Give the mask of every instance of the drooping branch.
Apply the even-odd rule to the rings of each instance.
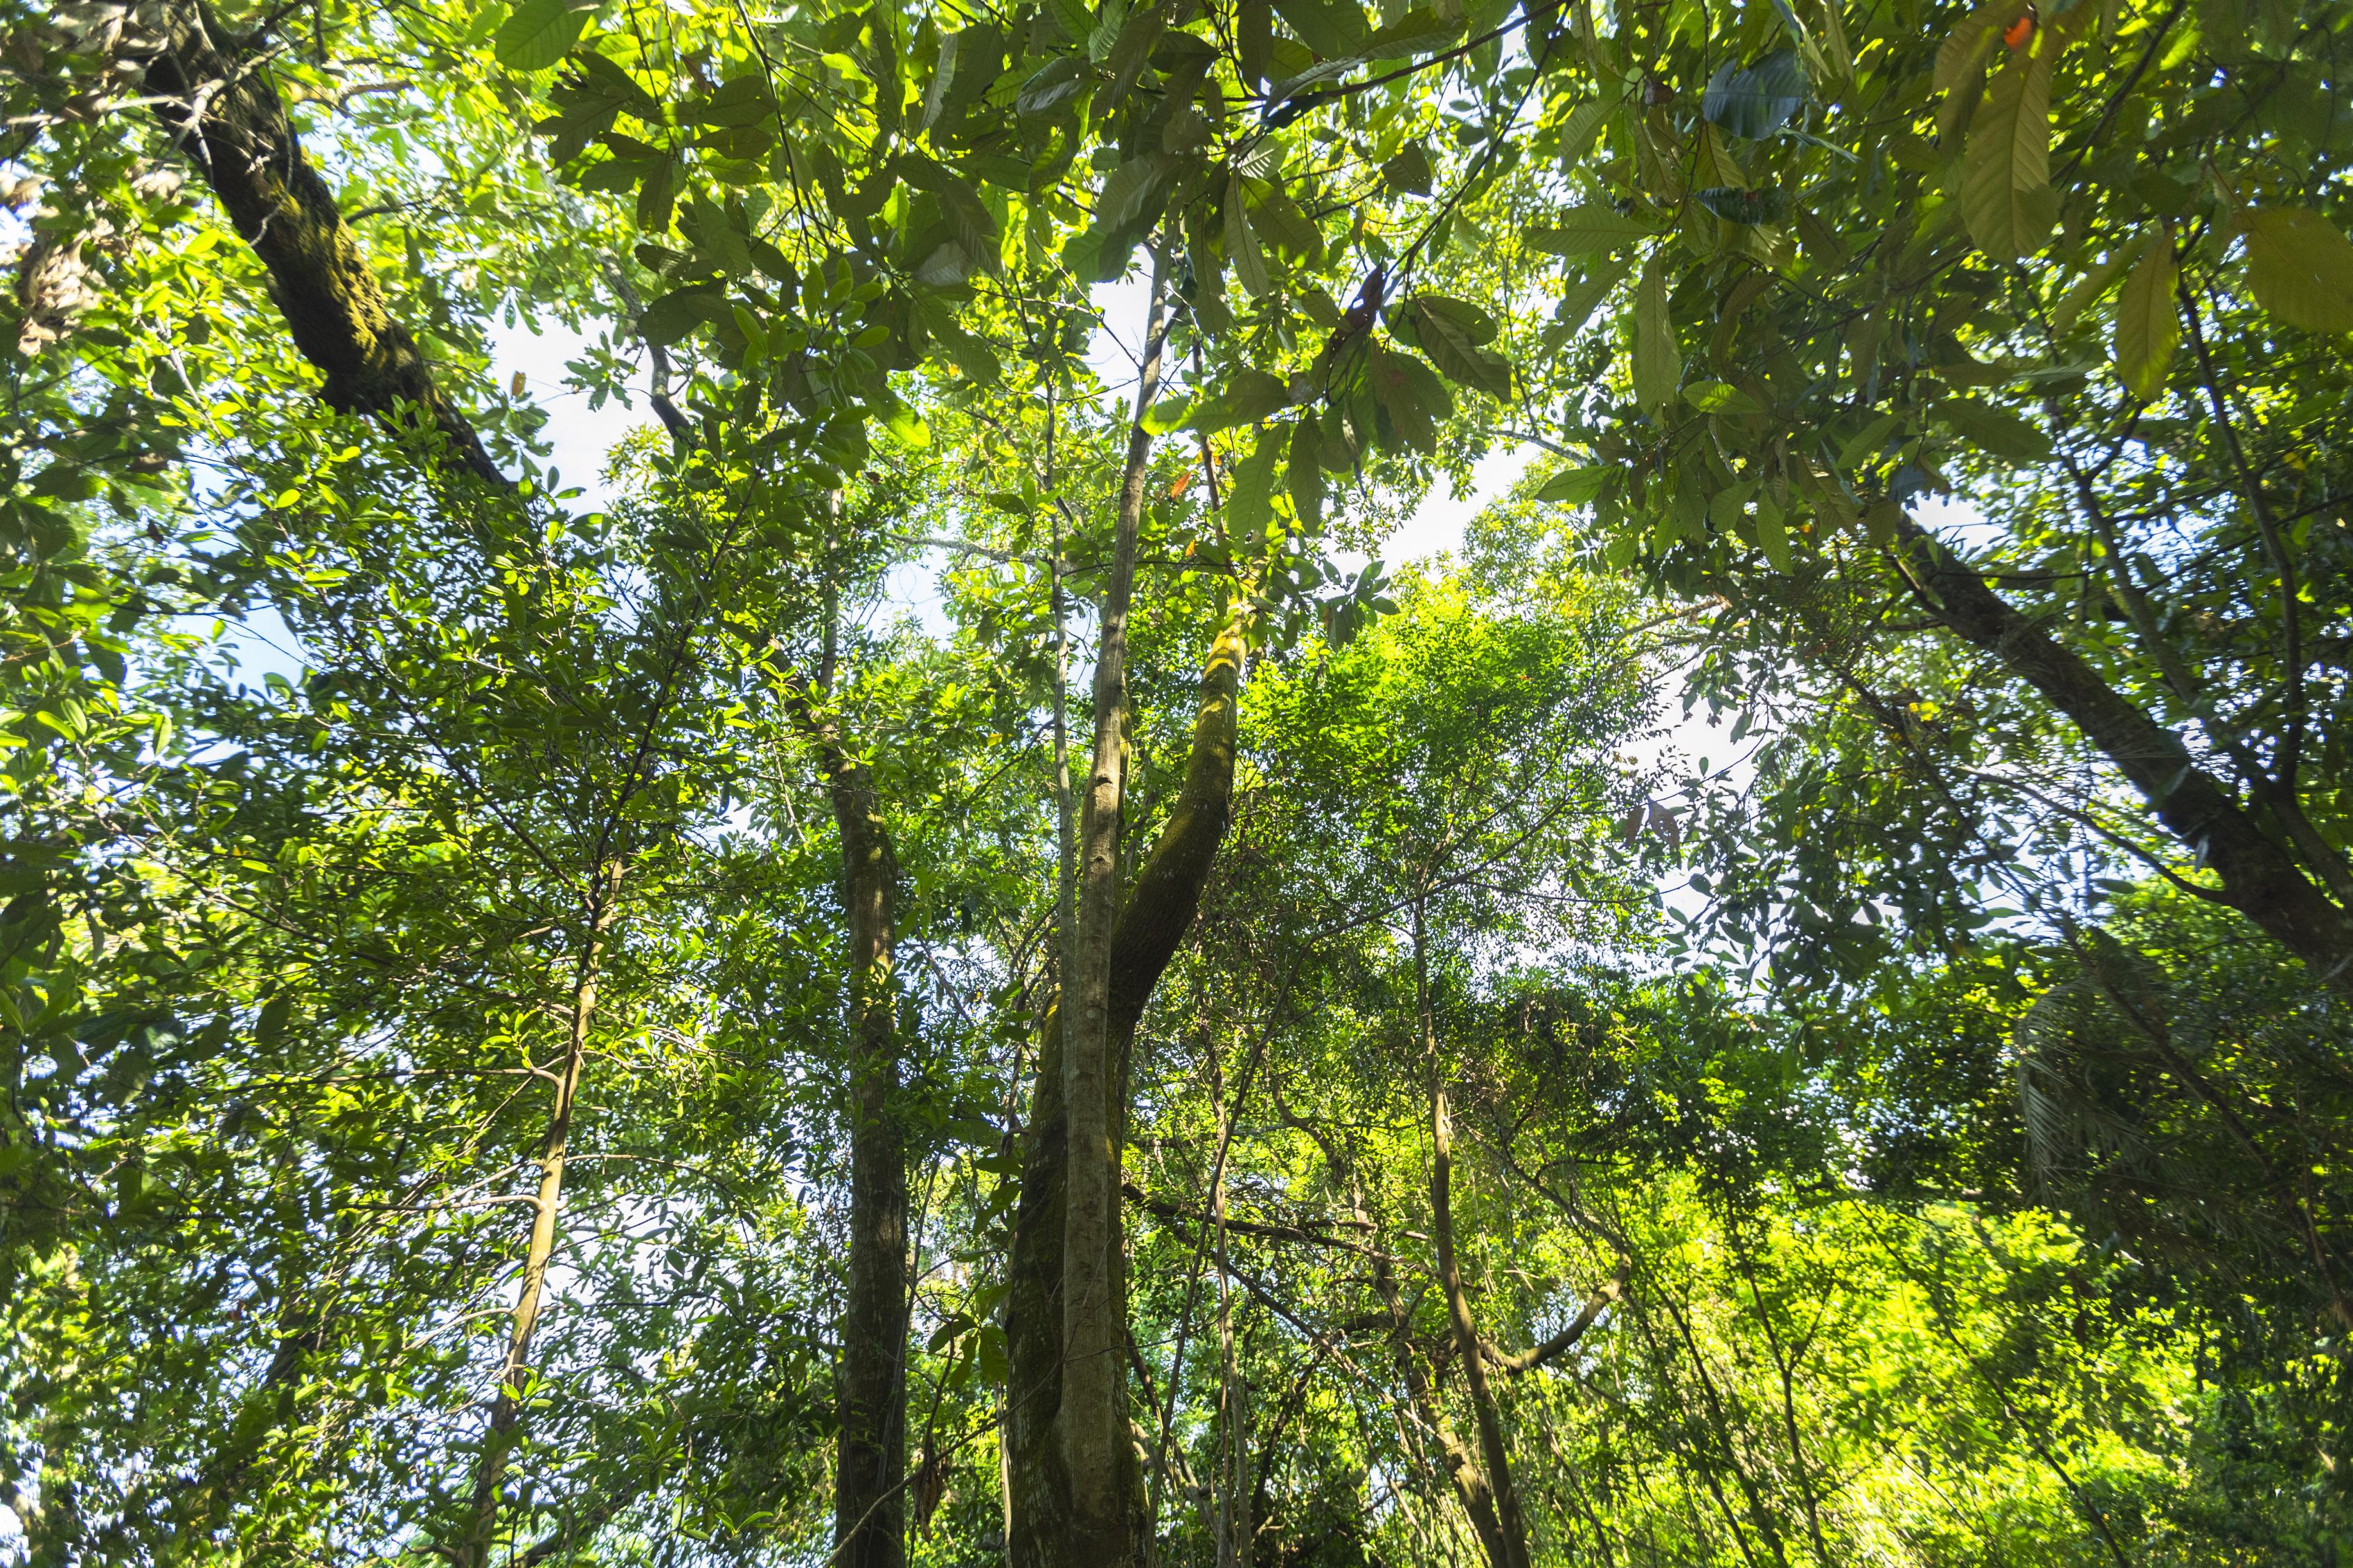
[[[2310,880],[2295,859],[2196,760],[2180,738],[2118,692],[2081,656],[2061,644],[1989,586],[1984,578],[1907,515],[1902,516],[1893,547],[1900,568],[1923,605],[1957,637],[1995,658],[2058,708],[2144,796],[2166,828],[2221,876],[2221,898],[2303,960],[2326,984],[2353,995],[2353,918]]]
[[[1517,1354],[1508,1354],[1491,1342],[1482,1342],[1482,1358],[1504,1374],[1517,1375],[1537,1369],[1575,1346],[1591,1328],[1603,1311],[1620,1299],[1630,1276],[1630,1261],[1621,1262],[1615,1274],[1593,1293],[1568,1325],[1541,1343]]]
[[[159,35],[141,47],[154,112],[219,201],[236,230],[269,271],[274,295],[297,348],[323,375],[322,399],[337,411],[368,415],[397,431],[406,407],[417,411],[440,433],[461,467],[493,484],[506,484],[472,426],[437,384],[424,353],[408,330],[396,319],[327,184],[304,155],[281,99],[267,75],[259,41],[225,33],[202,0],[173,0],[159,9]]]

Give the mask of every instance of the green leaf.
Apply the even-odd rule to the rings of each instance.
[[[521,0],[499,26],[491,40],[493,56],[502,64],[519,71],[537,71],[555,66],[581,37],[596,8],[594,3],[583,6],[575,0]]]
[[[1630,260],[1609,259],[1591,264],[1581,279],[1568,290],[1554,311],[1554,321],[1559,329],[1570,334],[1581,330],[1603,298],[1619,286],[1632,270]]]
[[[1365,42],[1361,51],[1369,58],[1407,58],[1443,48],[1461,38],[1465,29],[1465,18],[1460,13],[1451,21],[1430,6],[1419,6],[1394,21],[1375,30]]]
[[[1645,268],[1635,296],[1632,385],[1637,405],[1655,416],[1674,398],[1682,372],[1682,361],[1669,310],[1665,268],[1662,259],[1654,258]]]
[[[1753,517],[1753,531],[1768,563],[1775,571],[1787,574],[1794,568],[1788,540],[1780,511],[1768,499],[1759,496]]]
[[[2178,342],[2179,324],[2175,298],[2176,265],[2171,242],[2161,236],[2127,278],[2117,303],[2113,350],[2120,378],[2134,397],[2152,399],[2163,389]]]
[[[2051,57],[2047,54],[2017,58],[1997,76],[1969,123],[1958,203],[1971,238],[1993,260],[2016,260],[2043,246],[2056,219],[2057,201],[2048,184],[2050,136],[2049,104]]]
[[[717,321],[725,308],[724,297],[716,289],[704,285],[674,290],[649,302],[639,316],[639,331],[650,344],[665,347],[682,339],[699,324]]]
[[[914,450],[928,447],[931,442],[931,433],[927,424],[913,407],[892,396],[880,410],[886,431],[902,446]]]
[[[1084,61],[1080,56],[1060,56],[1048,62],[1025,82],[1016,96],[1016,106],[1020,114],[1043,115],[1077,97],[1090,83]]]
[[[1204,435],[1244,425],[1255,425],[1291,404],[1289,386],[1280,376],[1254,368],[1238,371],[1217,394],[1196,404],[1184,424]]]
[[[1694,191],[1694,197],[1704,208],[1727,223],[1749,226],[1778,222],[1786,215],[1787,200],[1778,189],[1752,190],[1728,186],[1711,186]]]
[[[1294,434],[1279,426],[1261,429],[1250,455],[1234,467],[1232,481],[1225,498],[1229,538],[1242,538],[1261,534],[1273,520],[1272,504],[1275,470]]]
[[[1320,461],[1322,444],[1316,420],[1312,416],[1302,418],[1294,427],[1286,470],[1286,487],[1301,523],[1311,529],[1320,526],[1324,483]]]
[[[1453,400],[1445,384],[1430,367],[1410,354],[1377,348],[1369,358],[1366,373],[1373,395],[1392,437],[1403,447],[1430,455],[1436,450],[1437,423],[1453,413]]]
[[[2028,0],[1988,0],[1970,12],[1940,46],[1934,65],[1933,86],[1937,92],[1952,92],[1984,64],[2003,27],[2022,13]]]
[[[1485,312],[1465,302],[1436,296],[1416,295],[1400,316],[1400,324],[1408,327],[1412,341],[1448,379],[1487,394],[1502,401],[1510,397],[1512,374],[1510,364],[1501,354],[1484,346],[1496,336],[1496,324]]]
[[[956,73],[958,53],[965,37],[965,30],[944,32],[941,35],[936,67],[924,95],[920,128],[928,132],[937,122]]]
[[[2042,431],[2015,413],[1970,398],[1946,398],[1931,405],[1930,414],[1957,435],[1988,455],[2011,462],[2031,463],[2047,460],[2052,452],[2050,440]]]
[[[1183,425],[1194,404],[1193,395],[1187,393],[1159,400],[1146,409],[1137,422],[1138,426],[1147,434],[1160,436]]]
[[[958,174],[930,159],[911,155],[901,162],[901,173],[909,184],[937,195],[950,236],[976,266],[993,271],[998,263],[1001,244],[998,222],[977,191]]]
[[[1271,0],[1240,0],[1236,8],[1237,53],[1244,86],[1261,89],[1272,75],[1273,15]]]
[[[1107,233],[1150,223],[1158,214],[1158,204],[1166,198],[1167,179],[1173,162],[1166,154],[1151,153],[1122,163],[1107,175],[1099,193],[1096,209],[1096,226]]]
[[[1226,253],[1244,290],[1253,298],[1262,298],[1271,291],[1271,282],[1247,214],[1243,177],[1237,174],[1229,182],[1224,214]]]
[[[1716,381],[1694,381],[1683,388],[1683,397],[1694,408],[1704,413],[1723,415],[1759,414],[1765,412],[1764,405],[1748,394],[1728,384]]]
[[[2082,313],[2100,298],[2145,254],[2150,243],[2150,234],[2145,234],[2134,241],[2112,251],[2070,289],[2052,310],[2051,322],[2053,333],[2063,335],[2069,331]]]
[[[1579,102],[1562,123],[1558,136],[1560,163],[1565,166],[1575,164],[1586,155],[1617,104],[1609,97],[1598,96]]]
[[[1044,0],[1044,11],[1061,29],[1066,37],[1074,44],[1082,44],[1088,39],[1095,26],[1094,13],[1081,0]]]
[[[1586,505],[1598,499],[1613,471],[1606,466],[1593,465],[1563,469],[1548,478],[1534,493],[1538,501],[1557,504]]]
[[[1552,255],[1573,257],[1612,251],[1658,232],[1652,225],[1603,205],[1568,207],[1558,214],[1555,225],[1531,227],[1524,234],[1527,244],[1533,248]]]
[[[693,123],[723,127],[740,127],[763,123],[776,112],[775,100],[765,78],[754,75],[732,77],[687,110],[686,115]]]
[[[1373,34],[1363,11],[1353,0],[1273,0],[1275,10],[1295,35],[1318,55],[1331,59],[1361,55]]]
[[[1752,140],[1764,139],[1788,122],[1806,100],[1807,86],[1804,72],[1796,54],[1786,49],[1767,56],[1743,68],[1729,63],[1719,68],[1702,96],[1701,117],[1731,134]]]
[[[1432,187],[1434,173],[1426,151],[1417,142],[1411,142],[1382,166],[1382,177],[1392,193],[1429,195]]]
[[[1321,237],[1315,226],[1297,203],[1279,189],[1271,189],[1252,205],[1253,227],[1289,258],[1312,263],[1321,253]]]
[[[2245,207],[2236,214],[2233,226],[2245,242],[2249,284],[2258,302],[2267,312],[2288,325],[2329,332],[2353,331],[2353,245],[2329,220],[2318,213],[2303,207]]]
[[[1903,426],[1903,418],[1894,413],[1880,415],[1842,445],[1837,456],[1838,466],[1841,471],[1851,473],[1880,455],[1889,440]]]

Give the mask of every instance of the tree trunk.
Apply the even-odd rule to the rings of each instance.
[[[2353,918],[2310,880],[2291,853],[2271,837],[2194,758],[2180,739],[2113,689],[2084,658],[2053,639],[1987,585],[1982,577],[1905,514],[1896,526],[1895,558],[1924,605],[1957,637],[1995,658],[2058,708],[2149,802],[2163,826],[2221,877],[2220,897],[2302,960],[2325,984],[2353,996]]]
[[[1011,1249],[1007,1319],[1009,1364],[1006,1417],[1009,1564],[1011,1568],[1096,1567],[1067,1553],[1068,1481],[1059,1436],[1064,1372],[1062,1306],[1067,1154],[1063,1016],[1059,1006],[1047,1016],[1029,1120],[1023,1131],[1021,1186]],[[1107,1031],[1113,1084],[1124,1084],[1134,1032],[1153,988],[1190,927],[1229,820],[1238,733],[1238,690],[1245,648],[1245,605],[1238,601],[1204,663],[1191,751],[1174,811],[1131,887],[1111,942]],[[1145,1509],[1131,1445],[1124,1463],[1134,1478],[1119,1484],[1134,1493],[1121,1507],[1137,1517]],[[1108,1245],[1119,1250],[1119,1214],[1113,1210]]]
[[[1462,1282],[1456,1251],[1451,1204],[1451,1113],[1436,1036],[1429,982],[1422,906],[1418,901],[1413,910],[1416,1007],[1427,1073],[1432,1148],[1430,1188],[1437,1273],[1476,1423],[1488,1488],[1493,1497],[1494,1530],[1481,1531],[1493,1568],[1529,1568],[1527,1532],[1514,1484],[1500,1412],[1487,1378],[1483,1350]]]
[[[909,1317],[907,1270],[907,1194],[903,1140],[893,1099],[898,1084],[893,978],[896,862],[867,764],[848,758],[828,731],[824,755],[828,795],[841,834],[849,937],[850,1228],[838,1389],[839,1426],[834,1568],[899,1568],[903,1561],[904,1364]]]
[[[1124,1384],[1124,1306],[1113,1253],[1117,1247],[1119,1188],[1110,996],[1114,927],[1117,919],[1127,711],[1126,630],[1151,441],[1141,422],[1158,389],[1166,296],[1165,268],[1155,260],[1145,335],[1145,351],[1118,507],[1093,682],[1094,745],[1081,806],[1074,935],[1061,1006],[1063,1091],[1067,1142],[1062,1272],[1062,1383],[1059,1438],[1070,1491],[1062,1532],[1073,1561],[1099,1568],[1133,1562],[1137,1554],[1121,1503],[1123,1456],[1131,1446]]]
[[[1457,1435],[1444,1414],[1437,1387],[1414,1344],[1409,1314],[1387,1258],[1374,1259],[1373,1282],[1388,1313],[1392,1357],[1407,1387],[1409,1399],[1417,1415],[1437,1440],[1447,1478],[1491,1564],[1505,1562],[1508,1550],[1489,1483],[1475,1457]]]
[[[543,1302],[545,1279],[555,1246],[569,1130],[596,1002],[599,967],[605,935],[617,909],[621,867],[617,862],[602,868],[589,910],[588,933],[575,967],[565,1053],[556,1075],[555,1092],[540,1162],[541,1175],[533,1210],[533,1223],[506,1353],[485,1433],[465,1526],[453,1558],[459,1568],[483,1568],[496,1531],[499,1491],[520,1420],[522,1401],[531,1383],[530,1350]]]
[[[1250,1568],[1252,1532],[1247,1449],[1248,1426],[1243,1381],[1236,1363],[1231,1296],[1232,1266],[1229,1248],[1226,1181],[1220,1169],[1210,1194],[1217,1271],[1217,1321],[1220,1370],[1219,1420],[1221,1460],[1218,1480],[1216,1568]],[[1217,1110],[1218,1148],[1223,1151],[1229,1136],[1222,1069],[1213,1047],[1211,1092]],[[1172,1369],[1172,1382],[1182,1367]]]

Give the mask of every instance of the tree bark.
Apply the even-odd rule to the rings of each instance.
[[[569,1131],[595,1010],[605,936],[617,910],[621,867],[617,862],[601,868],[588,913],[587,935],[575,966],[565,1052],[555,1077],[555,1092],[540,1161],[541,1176],[533,1208],[533,1222],[506,1352],[486,1429],[465,1525],[452,1559],[460,1568],[483,1568],[496,1531],[499,1492],[520,1422],[522,1403],[533,1377],[529,1352],[543,1307],[546,1277],[555,1246]]]
[[[1486,1376],[1486,1350],[1476,1328],[1460,1271],[1451,1204],[1451,1112],[1436,1035],[1429,981],[1422,905],[1415,903],[1413,932],[1417,1017],[1427,1071],[1432,1150],[1430,1188],[1437,1273],[1477,1427],[1488,1489],[1492,1494],[1494,1530],[1481,1531],[1493,1568],[1529,1568],[1528,1535],[1514,1483],[1499,1408]]]
[[[1009,1560],[1013,1568],[1098,1567],[1071,1554],[1060,1525],[1068,1514],[1068,1483],[1060,1437],[1064,1372],[1062,1309],[1068,1125],[1065,1112],[1063,1016],[1059,1005],[1047,1017],[1029,1119],[1023,1131],[1021,1185],[1010,1258],[1007,1323],[1009,1364],[1006,1417]],[[1131,886],[1111,942],[1105,1035],[1113,1084],[1124,1084],[1135,1030],[1153,989],[1189,929],[1229,821],[1238,734],[1238,690],[1245,648],[1243,605],[1238,601],[1204,663],[1191,751],[1170,818]],[[1119,1252],[1119,1211],[1113,1209],[1106,1245]],[[1121,1506],[1137,1516],[1145,1509],[1137,1472],[1135,1494]]]
[[[833,723],[808,710],[841,842],[849,952],[850,1216],[837,1397],[838,1428],[834,1568],[900,1568],[904,1561],[904,1365],[909,1320],[907,1199],[903,1135],[892,1100],[899,1086],[894,990],[896,860],[868,764],[849,755]]]
[[[1070,1494],[1062,1531],[1074,1562],[1105,1567],[1134,1561],[1137,1552],[1121,1505],[1122,1456],[1131,1444],[1124,1394],[1124,1310],[1115,1262],[1119,1193],[1110,999],[1114,926],[1117,921],[1127,713],[1126,632],[1151,439],[1141,422],[1158,389],[1166,286],[1164,267],[1155,259],[1135,407],[1117,508],[1113,556],[1105,591],[1093,684],[1093,746],[1081,807],[1074,936],[1061,1007],[1063,1094],[1068,1131],[1062,1267],[1063,1370],[1059,1436]]]
[[[1406,1384],[1409,1398],[1419,1418],[1437,1439],[1449,1482],[1491,1564],[1505,1561],[1508,1550],[1490,1484],[1476,1458],[1454,1431],[1440,1403],[1438,1388],[1414,1345],[1409,1315],[1388,1259],[1384,1256],[1374,1258],[1372,1279],[1388,1314],[1392,1357]]]
[[[410,332],[394,316],[327,184],[307,160],[252,40],[225,34],[202,0],[173,0],[160,9],[160,36],[141,47],[156,115],[220,202],[235,228],[269,271],[275,297],[298,349],[325,377],[322,398],[337,411],[368,415],[396,432],[417,416],[438,431],[460,467],[502,488],[507,485],[473,428],[436,384],[428,363]]]
[[[2052,638],[1987,585],[1985,579],[1905,513],[1898,523],[1893,549],[1916,595],[1938,621],[1969,644],[1991,655],[2063,712],[2147,800],[2163,826],[2221,878],[2219,898],[2279,942],[2338,993],[2353,996],[2353,917],[2310,880],[2291,853],[2271,837],[2215,778],[2200,767],[2181,739],[2113,689],[2085,659]]]

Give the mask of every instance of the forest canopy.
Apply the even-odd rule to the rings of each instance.
[[[2353,1534],[2353,5],[2258,0],[0,0],[0,1563],[1017,1568],[2338,1564]],[[1399,526],[1478,498],[1459,542],[1396,561]],[[561,471],[595,416],[620,431],[594,474]]]

